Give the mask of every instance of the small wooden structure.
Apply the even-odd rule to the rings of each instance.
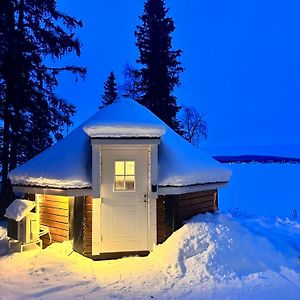
[[[174,195],[164,195],[166,196],[159,195],[157,201],[157,243],[161,243],[165,241],[173,232],[181,227],[185,221],[189,219],[193,216],[200,213],[215,212],[218,208],[218,193],[217,189],[213,189],[215,190],[210,190],[198,192],[193,192],[184,194]]]
[[[49,149],[11,172],[10,176],[15,191],[27,193],[29,198],[37,203],[40,224],[49,230],[52,240],[44,236],[43,241],[45,246],[53,242],[61,242],[72,239],[74,250],[88,257],[103,259],[135,254],[146,255],[155,245],[164,241],[189,218],[198,213],[213,212],[218,209],[218,188],[225,186],[230,177],[231,172],[215,161],[185,141],[145,108],[130,99],[119,99],[115,103],[100,110],[85,123]]]
[[[34,201],[27,200],[21,199],[15,199],[7,209],[5,215],[8,220],[8,226],[7,235],[9,238],[9,249],[12,249],[12,246],[19,251],[22,252],[25,246],[26,247],[31,245],[38,244],[41,248],[42,244],[39,233],[40,233],[38,215],[36,211],[33,211],[36,209],[36,205]]]

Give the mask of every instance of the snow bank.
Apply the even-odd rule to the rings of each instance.
[[[35,206],[36,205],[35,202],[29,200],[21,199],[16,199],[10,204],[6,210],[5,217],[12,219],[18,222],[22,220]]]
[[[6,226],[6,222],[0,221],[0,257],[8,252],[8,242]],[[0,272],[1,274],[1,270]]]
[[[42,251],[38,250],[29,252],[19,253],[1,257],[0,250],[0,284],[1,296],[7,299],[34,299],[38,298],[49,299],[83,298],[90,299],[105,299],[109,298],[126,299],[158,298],[165,299],[299,299],[300,289],[300,275],[299,254],[300,224],[295,222],[277,221],[273,224],[271,220],[240,218],[236,219],[229,215],[217,214],[197,215],[171,236],[164,244],[157,246],[148,257],[131,257],[122,259],[105,261],[93,261],[71,251],[69,243],[54,244]],[[289,241],[285,238],[290,233]],[[270,226],[275,230],[267,230]]]
[[[59,188],[91,188],[91,142],[87,133],[93,137],[161,137],[161,144],[159,148],[159,186],[181,186],[221,182],[227,182],[231,175],[231,171],[202,152],[194,147],[177,134],[147,109],[131,99],[121,98],[114,103],[100,110],[84,123],[56,144],[23,165],[9,173],[13,185],[26,185]]]
[[[294,268],[296,266],[297,255],[300,251],[300,246],[295,243],[300,237],[300,225],[297,233],[294,237],[295,244],[290,246],[293,250],[290,257],[287,257],[282,254],[287,250],[286,244],[277,250],[269,240],[267,231],[264,235],[256,235],[251,231],[230,217],[222,214],[218,215],[207,214],[196,216],[192,219],[184,226],[177,231],[164,243],[156,248],[154,252],[150,254],[149,258],[159,261],[161,265],[165,265],[165,270],[172,270],[173,273],[177,273],[177,277],[184,277],[184,280],[189,282],[194,281],[199,278],[216,282],[229,282],[233,279],[242,279],[252,274],[264,272],[268,270],[279,272],[282,266]]]

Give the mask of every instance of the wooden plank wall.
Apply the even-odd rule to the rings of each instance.
[[[178,206],[179,222],[182,222],[188,219],[197,214],[202,213],[213,212],[218,209],[216,201],[217,195],[217,190],[210,190],[208,191],[190,193],[179,195],[173,196],[175,201],[176,201]]]
[[[83,255],[90,257],[92,256],[92,196],[86,196],[84,200],[84,206],[83,225]]]
[[[40,224],[48,227],[50,231],[51,235],[52,242],[61,242],[65,241],[69,239],[69,232],[70,228],[69,221],[69,197],[64,196],[44,195],[40,197],[39,207],[40,205]],[[43,238],[43,244],[46,246],[50,244],[50,241],[48,235]]]
[[[184,221],[199,213],[213,212],[218,209],[218,193],[216,189],[215,190],[211,190],[199,192],[189,193],[179,195],[175,195],[159,196],[157,199],[157,242],[158,244],[163,242],[176,230],[182,226]]]
[[[160,195],[159,195],[157,199],[157,204],[156,208],[157,212],[157,243],[159,244],[166,240],[167,239],[166,234],[166,214],[165,209],[166,211],[165,204],[165,197]]]

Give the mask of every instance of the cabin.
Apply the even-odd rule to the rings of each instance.
[[[133,255],[147,255],[156,244],[162,243],[189,218],[198,213],[213,212],[218,209],[218,189],[227,185],[232,172],[204,153],[187,142],[147,109],[129,98],[120,98],[110,105],[103,108],[60,141],[21,166],[10,172],[9,176],[15,192],[23,193],[23,199],[35,201],[38,213],[38,223],[51,234],[41,237],[44,247],[54,242],[72,241],[74,250],[85,256],[95,259],[105,259]]]

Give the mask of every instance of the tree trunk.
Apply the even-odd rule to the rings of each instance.
[[[13,47],[14,17],[13,5],[11,1],[6,1],[4,4],[2,13],[5,18],[3,24],[5,25],[4,32],[4,48],[5,46],[4,59],[2,69],[3,76],[5,80],[4,99],[2,100],[3,118],[3,139],[2,143],[1,172],[1,194],[0,213],[0,217],[11,199],[11,187],[10,182],[8,178],[11,141],[10,137],[11,125],[11,113],[10,111],[11,103],[14,98],[14,77],[12,73],[13,59],[12,60]]]
[[[7,115],[8,115],[7,105],[5,103],[6,107],[4,110],[4,114],[3,141],[2,151],[1,164],[2,168],[1,173],[2,184],[1,185],[1,198],[0,213],[3,212],[7,205],[8,192],[9,188],[8,176],[9,160],[9,124]]]

